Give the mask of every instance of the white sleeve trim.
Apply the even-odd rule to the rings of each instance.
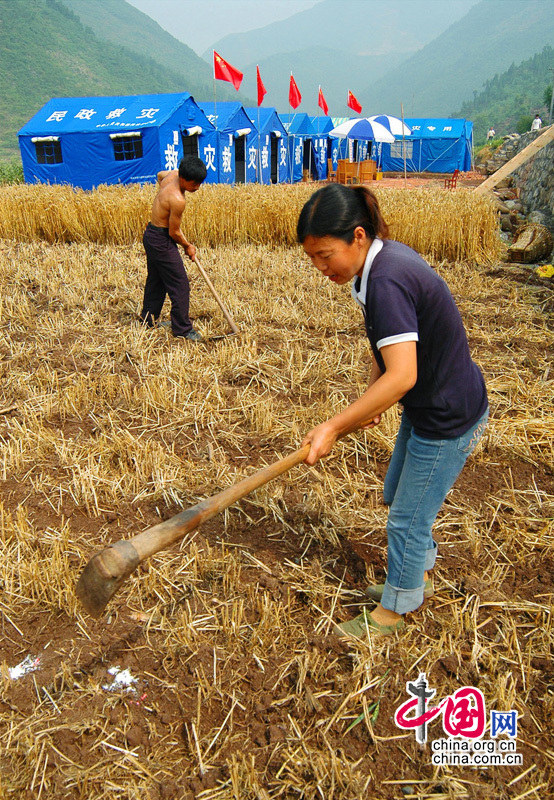
[[[380,350],[382,347],[408,341],[419,341],[418,332],[408,332],[406,333],[400,334],[388,337],[382,339],[377,342],[377,348]]]

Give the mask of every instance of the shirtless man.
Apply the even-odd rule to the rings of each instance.
[[[206,176],[206,168],[202,160],[194,156],[188,156],[182,159],[178,170],[162,171],[157,174],[159,189],[152,207],[151,216],[143,237],[143,242],[147,258],[147,274],[141,318],[148,327],[155,327],[162,309],[166,294],[171,298],[171,328],[174,336],[197,342],[202,340],[202,336],[193,327],[189,317],[189,280],[178,247],[179,243],[189,258],[194,261],[197,249],[185,237],[180,228],[182,216],[185,208],[185,193],[197,191]]]

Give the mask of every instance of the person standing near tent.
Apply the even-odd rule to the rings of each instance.
[[[178,247],[179,243],[189,258],[194,261],[197,249],[183,234],[180,227],[185,205],[185,193],[197,191],[207,174],[206,168],[200,157],[188,156],[181,160],[178,170],[162,171],[157,174],[159,189],[152,206],[151,219],[146,228],[143,239],[147,260],[147,276],[144,291],[143,307],[140,316],[144,324],[149,327],[156,327],[167,293],[171,301],[171,325],[173,336],[197,342],[202,340],[202,336],[195,330],[189,317],[189,280]]]
[[[371,632],[389,635],[404,628],[403,615],[418,608],[434,592],[428,572],[434,566],[438,547],[432,537],[432,526],[450,488],[484,432],[488,416],[487,392],[481,371],[472,360],[460,313],[444,280],[411,248],[388,239],[388,229],[374,194],[367,187],[330,184],[314,193],[302,209],[297,226],[297,237],[316,269],[338,286],[353,280],[352,294],[364,312],[366,332],[374,355],[367,390],[344,410],[309,431],[301,445],[311,444],[306,463],[312,465],[329,453],[338,438],[360,428],[371,428],[380,423],[381,414],[399,401],[403,407],[402,420],[384,484],[384,502],[388,507],[388,570],[386,583],[368,587],[366,594],[377,603],[375,609],[336,626],[337,633],[362,638]]]

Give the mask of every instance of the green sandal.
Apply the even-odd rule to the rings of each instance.
[[[335,625],[335,633],[340,636],[349,636],[361,639],[367,639],[370,632],[388,636],[404,629],[405,623],[403,618],[399,619],[394,625],[386,625],[378,623],[364,610],[362,613],[351,620]]]
[[[384,584],[378,584],[376,585],[371,585],[366,588],[365,593],[366,597],[376,602],[380,602],[383,594]],[[425,581],[423,595],[424,599],[430,599],[434,594],[434,589],[431,578],[430,578]]]

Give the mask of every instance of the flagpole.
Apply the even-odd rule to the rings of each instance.
[[[292,71],[291,72],[289,87],[289,108],[292,113],[292,101],[291,97],[294,84],[294,100],[296,104],[294,110],[294,114],[290,113],[288,117],[292,117],[289,123],[288,133],[290,142],[292,125],[296,114],[296,109],[301,101],[301,95],[294,79]],[[291,183],[293,182],[294,170],[294,164],[291,158]],[[303,173],[303,137],[299,136],[302,146],[302,155],[301,170]],[[293,145],[294,146],[295,135],[292,133]],[[310,157],[311,159],[311,152]]]
[[[317,130],[318,138],[320,135],[320,110],[319,101],[318,104],[318,109],[317,120],[318,118]],[[318,102],[319,100],[319,93],[321,90],[321,86],[319,86],[318,95]],[[319,180],[319,174],[317,174],[318,170],[317,169],[317,161],[316,164],[316,173]]]
[[[292,114],[292,118],[290,124],[291,128],[293,123],[296,115],[296,109],[293,109],[291,105]],[[302,166],[303,168],[303,140],[301,136],[298,137],[301,139],[302,147],[302,152],[301,173],[303,172]],[[296,137],[293,133],[293,149],[295,149],[295,139]],[[294,164],[293,162],[293,166],[292,179],[294,176]],[[291,180],[292,184],[295,181]]]
[[[260,105],[258,105],[257,112],[258,137],[258,181],[261,185],[263,182],[262,168],[261,161],[261,150],[260,146],[261,142],[260,121]]]
[[[329,177],[329,158],[332,162],[332,147],[330,154],[329,149],[330,138],[327,131],[324,140],[324,149],[325,159],[322,171],[328,181]],[[328,116],[328,112],[329,110],[320,85],[318,92],[318,131],[320,127],[320,110],[324,111],[324,116]],[[332,168],[332,163],[331,164],[331,170]]]
[[[289,107],[292,113],[288,116],[292,117],[289,124],[289,128],[291,128],[295,118],[296,114],[296,109],[293,109],[292,105],[289,104]],[[291,183],[293,183],[294,171],[294,161],[291,163],[293,164],[292,168],[291,177]],[[293,139],[293,151],[295,148],[295,140],[296,136],[294,133],[292,137]],[[303,139],[302,142],[303,145]],[[293,155],[294,157],[294,152]]]
[[[256,67],[256,78],[257,100],[257,123],[258,137],[257,160],[257,181],[261,184],[263,184],[263,179],[261,159],[261,141],[260,118],[260,107],[266,92],[262,82],[259,70],[259,64]],[[260,88],[262,88],[263,92],[260,99]]]
[[[405,139],[404,122],[403,102],[401,103],[401,108],[402,130],[403,155],[404,165],[404,186],[406,189],[407,183],[406,157]]]
[[[291,186],[294,182],[294,164],[293,160],[294,150],[294,135],[291,134],[290,131],[292,125],[293,117],[293,111],[289,95],[289,129],[288,133],[289,151],[289,170],[290,180]],[[290,152],[291,148],[291,139],[292,141],[292,147],[293,153]]]
[[[214,86],[214,125],[217,130],[217,112],[216,93],[216,89],[215,66],[215,50],[213,50],[214,72],[214,76],[213,80]]]
[[[318,104],[318,109],[317,120],[318,118],[317,130],[318,138],[320,135],[320,112],[319,101]],[[316,175],[319,180],[319,176],[317,166],[317,161],[316,164]],[[318,95],[318,102],[319,100],[319,93],[321,90],[321,86],[319,86]]]
[[[214,122],[216,129],[217,127],[217,112],[216,91],[216,81],[214,78]]]
[[[321,118],[320,109],[317,113],[317,130],[318,136],[321,136],[321,124],[320,126]],[[323,172],[327,178],[327,146],[325,146],[325,162]],[[321,153],[319,159],[321,164]],[[317,106],[319,110],[319,102],[318,102]],[[321,85],[319,88],[321,89]],[[319,179],[319,174],[318,177]],[[318,99],[319,100],[319,96]]]
[[[294,159],[293,161],[295,143],[293,134],[292,137],[290,132],[295,114],[293,116],[293,110],[290,98],[291,91],[290,90],[291,83],[289,80],[289,129],[288,133],[289,149],[289,166],[290,180],[291,186],[294,182]],[[292,141],[293,153],[290,153],[290,147],[291,137]],[[293,74],[291,70],[291,80],[293,76]]]
[[[312,177],[312,159],[313,141],[312,137],[309,138],[310,144],[309,148],[308,171],[308,182]],[[302,166],[303,168],[304,151],[304,147],[303,145],[302,156]],[[304,171],[302,168],[302,174]]]

